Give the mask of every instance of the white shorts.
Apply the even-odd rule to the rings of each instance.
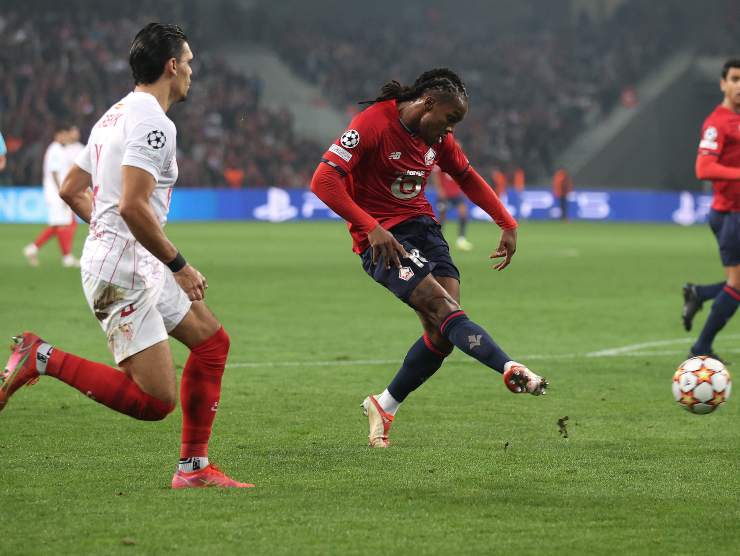
[[[179,324],[189,311],[191,303],[170,272],[166,270],[160,274],[164,277],[151,288],[133,290],[101,280],[84,271],[82,273],[83,290],[88,303],[108,338],[108,344],[117,364],[129,357],[167,339],[170,332]]]
[[[72,210],[64,201],[59,198],[52,200],[47,199],[48,217],[48,225],[53,226],[64,226],[72,224],[74,217]]]

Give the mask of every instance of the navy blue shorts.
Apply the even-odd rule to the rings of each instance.
[[[382,256],[372,265],[372,247],[367,248],[361,255],[362,264],[366,273],[407,304],[412,291],[429,274],[439,277],[450,277],[460,281],[460,272],[451,259],[448,245],[443,236],[440,225],[431,217],[423,216],[404,221],[389,230],[412,257],[401,259],[401,269],[391,266],[390,270],[385,268],[385,263]]]
[[[740,265],[740,212],[721,212],[712,210],[709,215],[709,224],[717,240],[719,246],[720,256],[723,266],[727,267],[732,266]]]

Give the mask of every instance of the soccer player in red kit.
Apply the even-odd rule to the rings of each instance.
[[[440,226],[444,226],[450,208],[453,207],[457,210],[458,228],[458,236],[455,243],[458,248],[465,251],[470,251],[473,247],[472,243],[467,240],[466,233],[468,218],[468,211],[463,192],[457,183],[450,175],[443,171],[436,165],[431,174],[430,178],[437,191],[437,209]]]
[[[515,393],[545,394],[548,382],[507,355],[483,328],[469,319],[459,304],[459,272],[452,260],[431,206],[424,194],[426,182],[435,164],[454,178],[469,199],[488,213],[503,231],[499,245],[490,258],[504,258],[494,268],[501,270],[508,266],[515,251],[517,224],[488,185],[471,166],[451,133],[466,114],[469,103],[465,86],[455,73],[447,69],[435,69],[423,73],[410,88],[393,81],[383,86],[380,97],[366,103],[372,105],[353,119],[349,127],[325,154],[312,179],[311,190],[334,211],[348,221],[354,252],[360,255],[364,271],[415,310],[421,321],[424,333],[408,352],[399,371],[382,394],[368,396],[362,404],[370,424],[369,446],[383,448],[388,446],[388,433],[399,405],[408,395],[436,372],[455,346],[501,374],[507,387]]]
[[[718,242],[721,261],[725,271],[726,281],[705,285],[685,284],[684,289],[684,303],[682,315],[686,331],[690,330],[694,315],[700,310],[704,301],[714,299],[712,308],[702,331],[690,351],[691,356],[706,355],[719,359],[713,352],[713,342],[716,336],[735,313],[740,303],[740,59],[730,59],[723,65],[720,87],[725,97],[704,122],[696,164],[696,174],[699,179],[713,181],[713,200],[708,222]]]
[[[191,350],[182,374],[180,394],[183,418],[180,460],[171,482],[172,488],[216,487],[249,488],[253,485],[232,480],[208,460],[208,446],[221,392],[221,383],[230,345],[229,336],[204,303],[207,281],[181,254],[163,232],[172,192],[178,174],[175,125],[165,114],[172,105],[186,99],[191,81],[193,55],[183,32],[178,26],[150,23],[135,36],[129,57],[136,88],[114,105],[99,119],[92,131],[87,145],[78,155],[61,188],[60,195],[90,227],[81,262],[83,290],[91,310],[101,325],[118,369],[65,352],[28,331],[15,338],[15,347],[0,378],[0,411],[19,388],[47,375],[70,385],[97,402],[138,420],[155,421],[164,419],[176,407],[177,381],[168,339],[171,335]]]

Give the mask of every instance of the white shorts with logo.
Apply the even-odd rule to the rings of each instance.
[[[109,347],[117,364],[129,357],[167,339],[170,332],[179,324],[189,311],[191,302],[175,280],[171,272],[167,271],[161,273],[162,278],[151,287],[143,289],[130,289],[101,280],[82,270],[82,283],[85,296],[89,305],[107,336]]]

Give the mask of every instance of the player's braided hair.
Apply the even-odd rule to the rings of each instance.
[[[463,98],[468,98],[466,87],[458,75],[448,68],[437,68],[421,73],[412,86],[404,86],[394,79],[382,86],[380,95],[376,99],[358,102],[362,105],[368,105],[388,100],[394,99],[399,102],[413,100],[419,97],[427,91],[438,91],[446,94],[459,96]]]

